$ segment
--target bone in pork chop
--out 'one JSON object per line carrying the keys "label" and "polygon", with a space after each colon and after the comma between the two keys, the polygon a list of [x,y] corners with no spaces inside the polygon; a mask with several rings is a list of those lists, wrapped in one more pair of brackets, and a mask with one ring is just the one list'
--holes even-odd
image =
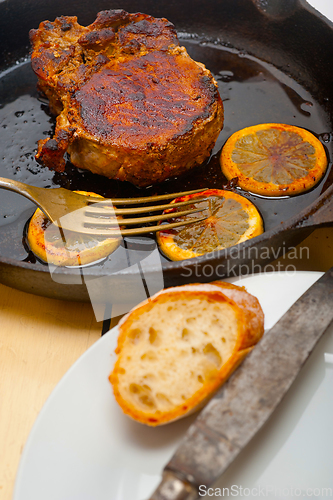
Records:
{"label": "bone in pork chop", "polygon": [[39,162],[57,171],[63,171],[65,167],[64,153],[68,152],[72,163],[76,166],[110,178],[128,181],[138,186],[147,186],[180,174],[201,163],[208,158],[223,125],[223,108],[216,81],[203,64],[193,61],[178,41],[174,26],[165,19],[159,19],[140,13],[130,14],[122,10],[100,11],[94,23],[87,27],[79,25],[76,17],[59,17],[53,22],[43,21],[37,30],[31,30],[30,37],[32,44],[32,67],[38,78],[38,88],[49,100],[50,108],[57,118],[54,138],[40,139],[36,158]]}

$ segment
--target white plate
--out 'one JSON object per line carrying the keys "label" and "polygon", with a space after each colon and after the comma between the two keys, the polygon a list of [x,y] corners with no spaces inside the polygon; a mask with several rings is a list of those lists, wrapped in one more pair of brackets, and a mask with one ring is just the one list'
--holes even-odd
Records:
{"label": "white plate", "polygon": [[332,0],[307,0],[310,5],[320,12],[329,19],[333,21],[333,4]]}
{"label": "white plate", "polygon": [[[122,414],[114,399],[108,377],[115,359],[114,352],[118,330],[114,328],[93,345],[72,367],[54,390],[38,417],[25,446],[17,476],[13,500],[146,500],[159,481],[162,468],[171,456],[182,436],[196,416],[192,416],[160,428],[150,428],[137,423]],[[325,334],[289,392],[272,417],[214,487],[230,488],[229,495],[247,498],[259,497],[288,499],[304,497],[326,498],[333,495],[333,389],[333,328],[331,327]],[[233,282],[245,285],[249,291],[259,298],[266,316],[266,328],[270,328],[301,294],[320,277],[321,273],[300,272],[295,274],[279,273],[251,276]]]}

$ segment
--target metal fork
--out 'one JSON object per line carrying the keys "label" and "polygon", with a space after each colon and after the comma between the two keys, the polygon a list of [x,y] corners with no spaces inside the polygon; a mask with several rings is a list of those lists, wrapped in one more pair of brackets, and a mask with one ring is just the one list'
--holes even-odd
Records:
{"label": "metal fork", "polygon": [[[36,204],[53,223],[63,229],[90,235],[115,236],[120,235],[135,235],[153,232],[177,227],[194,223],[206,219],[206,217],[184,220],[178,222],[152,226],[143,226],[155,221],[163,221],[171,218],[180,217],[202,211],[202,207],[178,211],[173,211],[167,214],[139,217],[122,218],[125,216],[135,216],[150,212],[162,211],[169,208],[173,209],[183,207],[193,203],[193,200],[184,201],[171,204],[148,205],[148,204],[206,191],[201,189],[156,196],[137,198],[129,198],[109,199],[82,195],[63,188],[42,188],[28,185],[24,183],[0,177],[0,187],[15,192],[24,196]],[[146,205],[130,208],[116,208],[120,205]],[[198,197],[195,201],[206,201],[207,197]],[[125,229],[126,225],[135,225],[140,227]]]}

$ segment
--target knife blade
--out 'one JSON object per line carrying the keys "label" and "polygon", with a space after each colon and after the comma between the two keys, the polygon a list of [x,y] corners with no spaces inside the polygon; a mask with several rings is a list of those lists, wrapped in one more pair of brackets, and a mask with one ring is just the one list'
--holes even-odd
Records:
{"label": "knife blade", "polygon": [[298,299],[282,318],[266,333],[260,342],[238,369],[213,397],[188,430],[182,442],[164,469],[162,481],[149,500],[194,500],[198,498],[200,485],[208,487],[221,476],[231,463],[265,423],[284,396],[322,335],[333,320],[333,266]]}

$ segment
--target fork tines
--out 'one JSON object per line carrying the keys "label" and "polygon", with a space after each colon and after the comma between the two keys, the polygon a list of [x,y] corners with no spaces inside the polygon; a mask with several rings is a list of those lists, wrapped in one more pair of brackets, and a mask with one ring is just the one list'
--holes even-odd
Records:
{"label": "fork tines", "polygon": [[[121,208],[119,209],[112,205],[126,204],[141,205],[145,203],[157,202],[190,194],[199,193],[205,190],[195,190],[186,192],[132,199],[99,200],[95,198],[93,203],[88,205],[85,210],[85,219],[83,232],[87,234],[97,234],[109,236],[118,235],[134,235],[155,232],[175,228],[181,226],[195,223],[207,219],[205,216],[197,219],[189,218],[189,219],[167,224],[152,226],[143,226],[153,222],[166,220],[181,217],[202,211],[203,207],[197,207],[185,210],[178,211],[175,209],[200,201],[206,201],[208,197],[197,197],[186,201],[150,206],[150,205],[128,208]],[[134,216],[149,212],[162,211],[166,209],[171,209],[170,213],[141,217],[117,218],[117,216]],[[134,226],[132,225],[141,226],[137,228],[125,229],[124,226]]]}
{"label": "fork tines", "polygon": [[[116,207],[106,206],[103,202],[99,203],[95,203],[86,207],[85,212],[87,216],[96,217],[104,216],[108,217],[112,214],[117,215],[135,215],[149,212],[160,211],[167,209],[172,209],[181,207],[193,204],[193,200],[188,200],[188,201],[151,206],[128,208],[123,208],[117,209]],[[205,197],[198,197],[195,201],[205,201],[209,198]],[[202,209],[196,208],[197,209],[192,209],[194,212]],[[159,220],[158,216],[153,220]]]}
{"label": "fork tines", "polygon": [[205,216],[194,220],[185,220],[180,222],[160,225],[154,226],[147,226],[135,228],[128,229],[124,229],[120,226],[117,230],[114,226],[114,228],[104,229],[106,228],[101,229],[95,226],[90,227],[87,225],[81,230],[84,234],[93,235],[97,235],[109,237],[126,236],[131,236],[145,234],[159,231],[163,231],[171,229],[178,227],[196,223],[204,220],[209,216]]}
{"label": "fork tines", "polygon": [[104,198],[104,199],[88,196],[88,202],[90,201],[94,203],[99,202],[104,205],[124,205],[143,204],[147,203],[173,199],[177,198],[206,191],[208,188],[203,188],[201,189],[172,193],[161,195],[152,196],[137,198],[120,198],[110,199]]}

